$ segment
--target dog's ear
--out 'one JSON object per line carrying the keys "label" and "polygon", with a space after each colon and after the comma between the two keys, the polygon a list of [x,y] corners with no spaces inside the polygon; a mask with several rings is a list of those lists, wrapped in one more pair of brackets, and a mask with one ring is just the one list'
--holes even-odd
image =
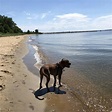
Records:
{"label": "dog's ear", "polygon": [[61,60],[59,63],[63,63],[64,62],[64,58],[62,59]]}
{"label": "dog's ear", "polygon": [[60,61],[64,61],[65,59],[64,58]]}

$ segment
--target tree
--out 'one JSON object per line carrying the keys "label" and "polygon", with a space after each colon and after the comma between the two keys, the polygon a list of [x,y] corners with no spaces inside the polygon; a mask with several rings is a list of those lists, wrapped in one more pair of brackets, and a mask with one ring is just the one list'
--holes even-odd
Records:
{"label": "tree", "polygon": [[27,34],[30,34],[30,30],[27,30]]}
{"label": "tree", "polygon": [[35,29],[35,33],[38,34],[38,29]]}
{"label": "tree", "polygon": [[4,26],[3,28],[0,24],[0,32],[4,33]]}
{"label": "tree", "polygon": [[0,15],[0,32],[3,33],[22,33],[22,31],[16,24],[12,19],[13,18],[10,18],[6,16],[2,15],[4,16]]}

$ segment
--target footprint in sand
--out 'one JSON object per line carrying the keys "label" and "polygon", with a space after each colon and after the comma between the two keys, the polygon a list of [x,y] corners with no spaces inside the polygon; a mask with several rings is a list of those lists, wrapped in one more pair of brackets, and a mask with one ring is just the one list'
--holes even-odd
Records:
{"label": "footprint in sand", "polygon": [[15,81],[12,83],[16,83],[18,81]]}
{"label": "footprint in sand", "polygon": [[8,57],[12,57],[10,58],[14,57],[13,53],[12,55],[7,55],[7,54],[3,56]]}
{"label": "footprint in sand", "polygon": [[12,77],[13,75],[14,74],[6,70],[2,70],[0,71],[11,75]]}
{"label": "footprint in sand", "polygon": [[26,76],[27,78],[27,75],[23,74],[25,78]]}
{"label": "footprint in sand", "polygon": [[0,80],[4,79],[3,78],[3,76],[0,76]]}
{"label": "footprint in sand", "polygon": [[15,61],[13,61],[12,64],[15,64]]}
{"label": "footprint in sand", "polygon": [[23,79],[22,84],[26,84],[26,83]]}
{"label": "footprint in sand", "polygon": [[29,109],[30,108],[32,110],[34,110],[34,106],[30,103]]}

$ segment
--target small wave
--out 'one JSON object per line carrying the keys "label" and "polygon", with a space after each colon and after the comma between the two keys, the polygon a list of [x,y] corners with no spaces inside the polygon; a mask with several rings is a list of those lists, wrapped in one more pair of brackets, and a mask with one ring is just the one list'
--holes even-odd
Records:
{"label": "small wave", "polygon": [[38,53],[39,49],[36,45],[33,45],[33,47]]}
{"label": "small wave", "polygon": [[31,42],[33,40],[30,39],[27,41]]}
{"label": "small wave", "polygon": [[31,42],[32,40],[32,38],[30,36],[28,41]]}
{"label": "small wave", "polygon": [[42,61],[41,57],[39,53],[39,48],[35,45],[32,47],[36,50],[36,54],[35,52],[34,56],[36,60],[36,61],[35,65],[39,70],[42,65]]}
{"label": "small wave", "polygon": [[32,42],[36,40],[31,37],[30,36],[28,41],[31,42]]}

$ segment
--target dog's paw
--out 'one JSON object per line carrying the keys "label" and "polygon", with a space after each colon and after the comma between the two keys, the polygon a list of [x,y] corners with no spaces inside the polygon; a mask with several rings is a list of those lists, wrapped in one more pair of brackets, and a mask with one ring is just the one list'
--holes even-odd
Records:
{"label": "dog's paw", "polygon": [[59,87],[60,87],[64,86],[60,84]]}

